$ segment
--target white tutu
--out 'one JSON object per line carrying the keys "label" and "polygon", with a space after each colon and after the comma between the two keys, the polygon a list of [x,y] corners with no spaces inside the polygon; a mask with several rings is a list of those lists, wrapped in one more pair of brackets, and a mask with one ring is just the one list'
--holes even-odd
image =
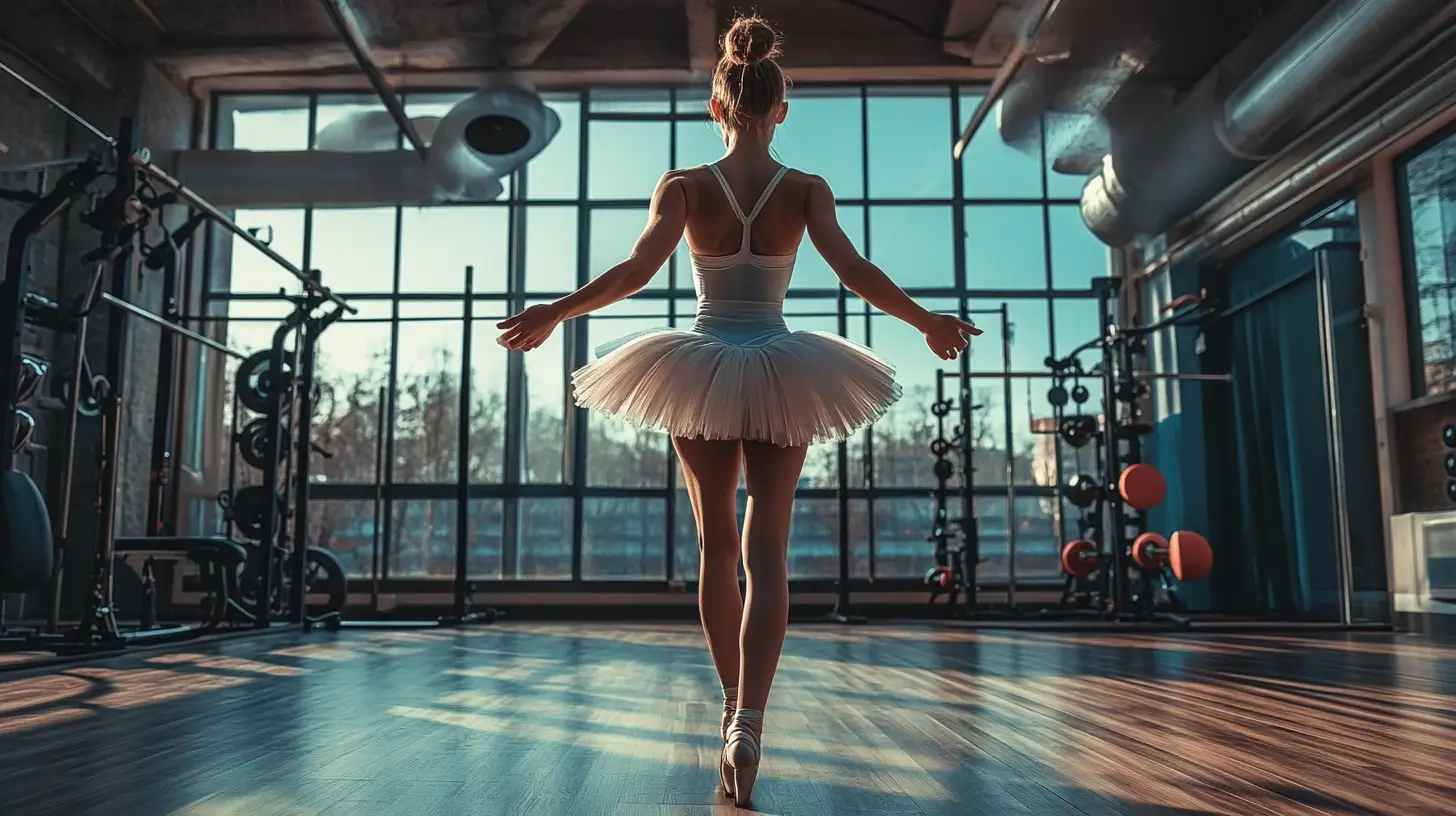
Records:
{"label": "white tutu", "polygon": [[783,446],[801,446],[843,439],[880,418],[902,396],[891,366],[871,351],[841,337],[823,332],[781,330],[745,343],[729,342],[696,326],[691,330],[661,329],[633,335],[598,351],[605,355],[572,374],[577,404],[677,437],[764,441]]}

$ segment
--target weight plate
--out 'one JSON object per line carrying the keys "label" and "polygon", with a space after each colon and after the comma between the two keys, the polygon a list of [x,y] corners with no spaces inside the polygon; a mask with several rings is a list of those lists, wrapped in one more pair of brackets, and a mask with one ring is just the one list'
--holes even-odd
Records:
{"label": "weight plate", "polygon": [[275,377],[271,364],[270,351],[262,351],[249,356],[240,366],[235,376],[234,384],[238,398],[242,405],[255,413],[266,413],[269,409],[270,399],[275,391],[286,388],[292,375],[286,363],[282,370],[282,377]]}
{"label": "weight plate", "polygon": [[1071,397],[1074,402],[1079,405],[1085,404],[1090,398],[1090,391],[1085,385],[1078,384],[1073,387],[1071,393]]}
{"label": "weight plate", "polygon": [[940,460],[935,463],[933,470],[937,478],[942,481],[948,481],[954,474],[954,467],[950,461],[944,460]]}
{"label": "weight plate", "polygon": [[943,457],[951,450],[950,443],[943,439],[936,439],[931,442],[930,447],[932,454],[938,457]]}
{"label": "weight plate", "polygon": [[932,404],[931,411],[934,416],[940,417],[944,417],[949,415],[953,406],[951,402],[947,400],[938,400]]}
{"label": "weight plate", "polygon": [[1446,447],[1456,449],[1456,425],[1448,424],[1443,427],[1442,432],[1442,439]]}
{"label": "weight plate", "polygon": [[1066,405],[1068,401],[1068,393],[1066,388],[1060,385],[1054,385],[1048,390],[1047,399],[1050,405],[1054,407],[1062,407]]}
{"label": "weight plate", "polygon": [[[240,458],[249,466],[261,470],[266,469],[269,465],[268,461],[267,418],[259,417],[248,422],[239,432],[236,442]],[[286,456],[286,446],[278,450],[275,465],[281,463]]]}
{"label": "weight plate", "polygon": [[[232,500],[233,523],[245,538],[255,541],[261,541],[267,534],[268,497],[262,486],[252,485],[238,490]],[[275,505],[275,511],[282,511],[282,502],[276,495],[273,500]]]}

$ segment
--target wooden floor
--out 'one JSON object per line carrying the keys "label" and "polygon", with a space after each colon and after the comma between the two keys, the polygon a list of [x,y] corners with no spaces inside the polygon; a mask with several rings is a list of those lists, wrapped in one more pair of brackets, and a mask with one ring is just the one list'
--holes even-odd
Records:
{"label": "wooden floor", "polygon": [[[58,669],[30,677],[0,676],[0,814],[142,814],[402,814],[678,816],[739,813],[715,792],[720,694],[698,632],[688,626],[507,624],[477,629],[296,635],[235,640]],[[878,625],[858,628],[797,627],[791,631],[767,721],[756,811],[797,816],[1035,814],[1456,814],[1456,648],[1409,636],[1385,634],[1260,634],[1176,635],[969,631]]]}

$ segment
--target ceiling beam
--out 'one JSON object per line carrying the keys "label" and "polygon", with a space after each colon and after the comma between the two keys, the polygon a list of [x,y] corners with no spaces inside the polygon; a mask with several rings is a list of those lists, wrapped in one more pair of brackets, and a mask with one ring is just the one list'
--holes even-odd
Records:
{"label": "ceiling beam", "polygon": [[36,63],[76,89],[112,91],[117,87],[121,71],[116,51],[67,10],[62,4],[53,2],[4,3],[4,26],[0,33],[8,48]]}
{"label": "ceiling beam", "polygon": [[988,15],[987,7],[996,0],[952,0],[943,31],[944,49],[947,53],[969,60],[976,66],[998,67],[1006,58],[1018,40],[1028,4],[1027,0],[1001,0]]}
{"label": "ceiling beam", "polygon": [[589,0],[539,0],[535,2],[511,4],[501,27],[508,32],[515,32],[515,36],[502,37],[505,47],[507,64],[513,68],[528,68],[536,63],[542,54],[556,39],[561,32],[577,15]]}
{"label": "ceiling beam", "polygon": [[690,71],[697,76],[706,76],[714,70],[718,57],[716,0],[685,0],[685,7],[687,22],[687,43]]}

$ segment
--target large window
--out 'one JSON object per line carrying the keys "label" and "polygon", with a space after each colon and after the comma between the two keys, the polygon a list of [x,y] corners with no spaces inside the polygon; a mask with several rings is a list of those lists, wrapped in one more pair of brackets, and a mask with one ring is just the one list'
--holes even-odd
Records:
{"label": "large window", "polygon": [[[574,407],[568,378],[601,344],[642,329],[691,324],[696,304],[686,251],[679,252],[640,295],[566,326],[529,355],[509,355],[495,343],[494,323],[512,311],[564,295],[624,257],[642,227],[653,186],[662,171],[716,160],[724,147],[700,91],[588,90],[547,94],[564,127],[544,153],[511,179],[498,201],[433,207],[309,208],[239,212],[236,217],[360,306],[361,314],[329,329],[320,346],[321,395],[317,439],[334,457],[315,464],[314,543],[337,549],[355,576],[408,580],[445,578],[455,570],[461,479],[469,486],[468,569],[473,579],[661,582],[696,577],[698,535],[667,438]],[[974,406],[967,433],[975,450],[971,484],[982,531],[982,583],[1001,581],[1014,544],[1019,581],[1056,580],[1059,539],[1050,485],[1077,457],[1047,433],[1045,358],[1089,339],[1098,326],[1091,279],[1108,274],[1106,250],[1083,228],[1075,201],[1082,180],[1057,176],[1043,158],[1005,146],[992,125],[983,128],[958,166],[949,147],[979,100],[979,90],[942,85],[921,87],[798,87],[774,145],[780,161],[825,177],[839,198],[841,223],[859,248],[929,308],[970,317],[986,330],[965,361],[943,362],[930,354],[919,334],[843,290],[830,266],[805,243],[785,311],[792,328],[834,332],[876,350],[895,365],[906,396],[876,425],[847,442],[811,450],[802,477],[788,556],[795,580],[833,579],[838,573],[841,536],[848,539],[852,576],[914,580],[931,562],[931,442],[959,421],[939,423],[929,410],[939,393],[955,398],[964,384]],[[378,105],[358,96],[228,96],[219,100],[215,147],[266,151],[314,149],[343,115]],[[285,308],[276,293],[295,284],[245,247],[209,267],[208,313],[227,321],[229,340],[248,349],[264,345]],[[412,115],[440,115],[463,96],[458,93],[411,94],[405,101]],[[467,297],[465,267],[475,270]]]}
{"label": "large window", "polygon": [[1456,390],[1456,130],[1450,130],[1429,144],[1421,147],[1399,165],[1399,175],[1404,201],[1403,216],[1406,274],[1409,297],[1409,321],[1412,337],[1413,393],[1432,394]]}

